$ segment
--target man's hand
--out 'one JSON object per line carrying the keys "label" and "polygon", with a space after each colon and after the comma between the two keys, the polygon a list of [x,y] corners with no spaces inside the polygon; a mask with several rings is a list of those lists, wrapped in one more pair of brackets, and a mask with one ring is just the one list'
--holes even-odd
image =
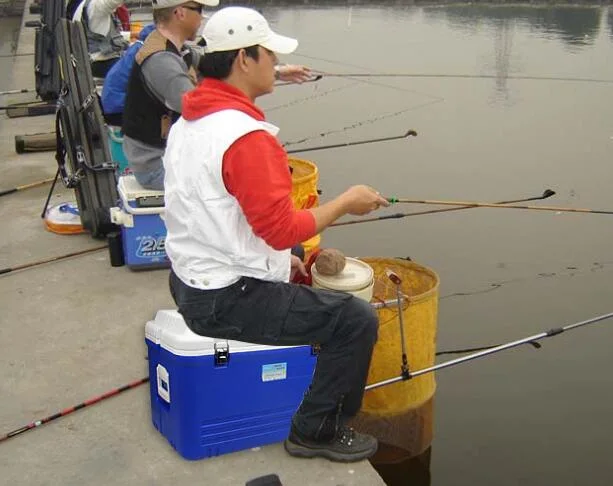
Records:
{"label": "man's hand", "polygon": [[312,75],[310,69],[304,66],[298,65],[293,65],[290,64],[286,65],[280,65],[278,69],[279,77],[280,80],[287,82],[297,83],[300,84],[308,80]]}
{"label": "man's hand", "polygon": [[294,255],[291,255],[291,263],[290,282],[294,277],[298,273],[304,277],[308,275],[304,264],[300,258]]}
{"label": "man's hand", "polygon": [[379,209],[381,206],[386,207],[390,205],[390,203],[376,191],[371,187],[364,185],[357,185],[351,187],[338,197],[343,201],[347,213],[354,215],[365,215],[372,211]]}

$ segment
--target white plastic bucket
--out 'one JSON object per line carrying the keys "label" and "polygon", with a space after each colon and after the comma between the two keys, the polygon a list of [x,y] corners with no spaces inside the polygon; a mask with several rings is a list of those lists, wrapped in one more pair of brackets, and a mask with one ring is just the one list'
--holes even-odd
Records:
{"label": "white plastic bucket", "polygon": [[364,262],[354,258],[346,257],[346,263],[343,271],[338,274],[333,276],[323,275],[318,272],[315,265],[311,266],[312,280],[312,287],[338,291],[343,291],[351,294],[368,302],[372,299],[374,283],[374,273],[372,267]]}

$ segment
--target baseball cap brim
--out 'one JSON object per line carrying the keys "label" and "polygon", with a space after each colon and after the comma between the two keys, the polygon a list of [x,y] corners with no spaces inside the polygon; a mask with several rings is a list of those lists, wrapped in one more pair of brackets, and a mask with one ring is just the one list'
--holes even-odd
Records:
{"label": "baseball cap brim", "polygon": [[289,54],[295,51],[298,46],[298,42],[296,39],[284,36],[271,32],[268,38],[264,41],[258,44],[267,49],[276,53],[283,54]]}
{"label": "baseball cap brim", "polygon": [[215,7],[219,5],[219,0],[192,0],[196,3],[211,7]]}

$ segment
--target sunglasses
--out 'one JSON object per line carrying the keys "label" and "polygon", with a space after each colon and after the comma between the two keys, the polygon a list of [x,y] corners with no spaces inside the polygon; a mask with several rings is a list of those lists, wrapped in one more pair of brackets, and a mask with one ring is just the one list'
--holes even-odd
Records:
{"label": "sunglasses", "polygon": [[200,13],[198,14],[202,14],[203,10],[203,5],[200,4],[196,6],[194,5],[182,5],[182,7]]}

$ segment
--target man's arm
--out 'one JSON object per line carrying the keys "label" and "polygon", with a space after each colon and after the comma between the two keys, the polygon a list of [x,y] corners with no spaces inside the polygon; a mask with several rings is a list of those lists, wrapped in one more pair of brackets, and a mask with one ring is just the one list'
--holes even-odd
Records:
{"label": "man's arm", "polygon": [[111,16],[116,9],[122,4],[124,0],[91,0],[87,7],[87,11],[89,27],[91,31],[101,35],[105,35],[111,30]]}
{"label": "man's arm", "polygon": [[164,51],[153,54],[142,65],[142,75],[147,86],[153,95],[170,109],[181,114],[182,106],[182,97],[184,93],[194,88],[194,83],[186,71],[186,66],[183,60],[173,53]]}
{"label": "man's arm", "polygon": [[289,248],[319,233],[337,219],[346,214],[361,215],[390,204],[371,187],[360,185],[354,186],[333,200],[318,207],[306,210],[296,210],[291,199],[292,184],[286,153],[273,136],[263,131],[256,131],[248,134],[238,140],[227,150],[223,160],[223,179],[228,192],[236,198],[255,234],[263,239],[269,245],[278,250]]}

